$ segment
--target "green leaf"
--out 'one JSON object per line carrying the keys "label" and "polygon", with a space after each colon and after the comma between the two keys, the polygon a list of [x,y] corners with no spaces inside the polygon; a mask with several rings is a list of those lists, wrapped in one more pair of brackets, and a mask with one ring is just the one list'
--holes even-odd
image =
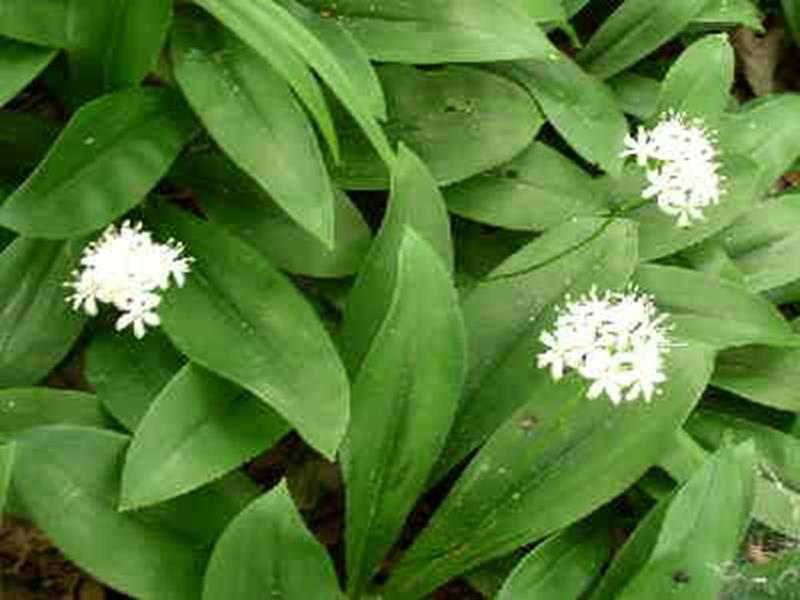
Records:
{"label": "green leaf", "polygon": [[[674,324],[677,337],[698,340],[721,349],[755,343],[774,345],[797,345],[798,339],[776,308],[765,299],[750,292],[742,286],[694,271],[677,267],[650,264],[638,266],[632,280],[644,291],[654,296],[656,304],[670,315],[670,322]],[[696,292],[702,289],[702,295]]]}
{"label": "green leaf", "polygon": [[750,440],[754,442],[760,460],[769,475],[796,491],[800,490],[800,476],[797,472],[796,466],[800,460],[800,440],[781,431],[748,419],[709,410],[699,410],[686,422],[685,429],[706,448],[715,449],[730,443],[738,444]]}
{"label": "green leaf", "polygon": [[694,17],[693,22],[697,23],[728,26],[735,25],[742,25],[763,34],[762,16],[757,5],[751,0],[713,0],[707,4],[702,12]]}
{"label": "green leaf", "polygon": [[800,5],[794,0],[781,0],[784,17],[788,25],[796,44],[800,44]]}
{"label": "green leaf", "polygon": [[647,121],[657,113],[659,100],[661,93],[661,83],[657,80],[630,72],[625,72],[612,78],[607,82],[615,94],[617,102],[625,113],[632,115],[642,121]]}
{"label": "green leaf", "polygon": [[[647,561],[615,598],[630,600],[651,596],[688,599],[719,597],[724,581],[715,570],[734,559],[749,523],[755,491],[756,461],[752,443],[739,446],[718,451],[683,487],[671,502],[664,515],[658,538]],[[685,577],[675,577],[678,571]]]}
{"label": "green leaf", "polygon": [[443,191],[449,211],[464,217],[499,227],[510,229],[542,231],[558,225],[574,217],[594,216],[608,209],[602,189],[591,176],[573,162],[549,146],[537,141],[508,163],[449,187]]}
{"label": "green leaf", "polygon": [[761,204],[741,216],[719,236],[720,240],[736,267],[742,272],[747,288],[759,292],[790,283],[800,278],[800,193],[785,194],[767,203]]}
{"label": "green leaf", "polygon": [[623,546],[615,552],[612,562],[608,567],[599,583],[586,600],[615,600],[619,592],[630,579],[636,575],[648,558],[657,542],[663,520],[669,506],[669,502],[675,495],[671,494],[663,499],[648,511],[646,515],[638,523],[635,530],[626,540]]}
{"label": "green leaf", "polygon": [[464,327],[450,275],[433,248],[407,226],[400,244],[395,289],[388,311],[354,382],[351,423],[343,453],[347,506],[346,528],[348,579],[348,591],[351,597],[358,598],[392,546],[419,496],[424,492],[429,475],[441,451],[454,416],[465,371],[466,356]]}
{"label": "green leaf", "polygon": [[723,449],[706,460],[678,492],[663,499],[649,512],[617,555],[590,600],[632,599],[645,597],[694,599],[717,597],[723,582],[716,569],[733,559],[748,525],[754,499],[756,467],[754,448],[749,444]]}
{"label": "green leaf", "polygon": [[520,406],[541,393],[542,387],[552,384],[547,371],[535,368],[535,355],[544,348],[538,337],[555,319],[556,302],[568,293],[578,295],[585,293],[593,286],[618,289],[624,286],[635,268],[637,239],[635,225],[625,221],[610,222],[597,219],[579,219],[554,228],[524,247],[491,272],[464,301],[463,309],[468,341],[468,375],[458,414],[435,477],[439,478],[476,448]]}
{"label": "green leaf", "polygon": [[453,252],[449,221],[442,197],[430,173],[423,162],[407,148],[400,145],[392,177],[392,188],[388,208],[379,231],[361,268],[357,279],[348,296],[339,338],[343,360],[350,374],[356,373],[369,350],[391,305],[397,278],[397,258],[406,226],[410,227],[433,247],[448,270],[452,272]]}
{"label": "green leaf", "polygon": [[623,140],[628,131],[628,126],[624,116],[610,89],[604,83],[589,75],[566,55],[555,53],[547,60],[508,63],[497,65],[496,69],[522,85],[534,96],[548,120],[578,154],[587,161],[616,176],[620,174],[623,163]]}
{"label": "green leaf", "polygon": [[[648,202],[626,213],[625,217],[634,220],[639,224],[640,238],[640,256],[642,261],[649,261],[669,255],[702,241],[720,231],[741,215],[753,209],[757,197],[756,186],[758,185],[759,171],[752,161],[740,155],[731,155],[726,153],[721,157],[722,167],[720,172],[725,178],[723,185],[725,191],[718,204],[703,209],[704,220],[683,228],[677,227],[675,216],[666,214],[660,209],[655,201]],[[645,186],[644,170],[632,165],[626,172],[626,181],[618,182],[622,186],[611,192],[615,197],[629,199],[633,197],[639,197]]]}
{"label": "green leaf", "polygon": [[728,40],[726,34],[713,34],[701,38],[689,46],[672,65],[663,81],[659,103],[658,113],[672,110],[685,114],[691,118],[701,118],[708,127],[715,127],[719,119],[729,104],[733,85],[735,60],[733,49]]}
{"label": "green leaf", "polygon": [[554,48],[523,6],[513,0],[441,0],[419,3],[377,3],[370,0],[302,0],[323,16],[336,19],[348,27],[374,61],[419,64],[436,64],[452,62],[482,62],[528,58],[545,58]]}
{"label": "green leaf", "polygon": [[[800,398],[796,395],[800,383],[800,371],[797,367],[800,359],[800,349],[790,348],[772,348],[761,346],[745,346],[720,353],[712,380],[712,384],[754,402],[787,411],[800,412]],[[792,328],[797,332],[798,324],[795,320]]]}
{"label": "green leaf", "polygon": [[694,269],[716,278],[730,281],[736,284],[743,285],[745,281],[745,276],[735,263],[731,259],[725,248],[716,237],[712,237],[682,251],[679,256],[686,260]]}
{"label": "green leaf", "polygon": [[496,600],[525,600],[533,598],[540,600],[576,600],[584,595],[596,578],[611,552],[612,542],[610,531],[605,527],[599,526],[591,520],[587,522],[581,522],[555,535],[536,547],[522,560],[512,572],[497,596]]}
{"label": "green leaf", "polygon": [[34,46],[0,38],[0,89],[0,107],[12,99],[27,85],[36,78],[39,74],[56,56],[56,52],[50,49]]}
{"label": "green leaf", "polygon": [[137,86],[155,65],[164,42],[172,15],[172,0],[81,0],[69,2],[70,36],[68,52],[70,64],[70,78],[79,88],[81,96],[89,98],[120,89]]}
{"label": "green leaf", "polygon": [[105,331],[94,337],[87,350],[86,357],[86,374],[104,408],[129,431],[135,430],[151,404],[163,388],[181,367],[184,360],[159,330],[152,330],[145,338],[138,340],[128,335],[114,331]]}
{"label": "green leaf", "polygon": [[137,428],[127,453],[122,478],[120,509],[125,510],[155,504],[195,489],[222,476],[273,445],[290,429],[283,419],[261,402],[236,386],[191,363],[183,367],[156,398]]}
{"label": "green leaf", "polygon": [[347,377],[332,342],[312,308],[287,279],[246,243],[230,236],[217,227],[175,210],[161,209],[155,215],[156,227],[182,241],[196,261],[184,287],[167,291],[159,309],[165,331],[177,348],[199,365],[240,385],[253,393],[283,416],[310,445],[329,458],[334,455],[347,426],[349,393]]}
{"label": "green leaf", "polygon": [[623,71],[649,54],[684,30],[691,21],[702,12],[709,3],[709,0],[671,0],[667,3],[660,0],[625,0],[621,6],[606,20],[578,55],[578,59],[590,74],[602,78],[607,78]]}
{"label": "green leaf", "polygon": [[0,389],[0,412],[3,416],[0,422],[0,433],[12,435],[33,427],[48,425],[71,425],[102,428],[109,428],[112,423],[94,395],[77,391],[47,388]]}
{"label": "green leaf", "polygon": [[[528,146],[541,125],[541,117],[532,98],[519,86],[505,78],[477,68],[452,65],[433,70],[424,70],[402,65],[386,65],[377,69],[386,95],[389,114],[385,129],[390,140],[406,144],[427,164],[438,184],[445,185],[465,179],[509,161]],[[354,124],[340,118],[339,131],[342,148],[341,163],[330,166],[334,179],[347,189],[384,189],[388,187],[389,171]]]}
{"label": "green leaf", "polygon": [[746,156],[756,163],[760,172],[757,194],[766,193],[792,165],[800,155],[800,95],[792,94],[779,94],[745,104],[740,112],[725,115],[719,130],[720,146],[728,153]]}
{"label": "green leaf", "polygon": [[38,0],[34,2],[27,0],[4,0],[0,6],[0,35],[31,43],[58,48],[66,47],[69,39],[68,20],[68,13],[70,0]]}
{"label": "green leaf", "polygon": [[196,154],[181,158],[169,176],[181,184],[189,187],[200,202],[208,218],[246,241],[278,267],[292,273],[324,278],[342,277],[356,273],[370,246],[372,234],[360,212],[343,192],[334,188],[333,202],[334,220],[333,247],[329,247],[289,218],[264,191],[261,187],[220,154]]}
{"label": "green leaf", "polygon": [[349,63],[342,63],[336,53],[330,50],[317,35],[300,20],[276,2],[262,2],[254,3],[249,0],[196,0],[199,4],[271,63],[274,46],[278,46],[300,56],[328,85],[357,122],[383,161],[389,166],[393,161],[394,156],[390,146],[373,115],[368,93],[366,98],[356,85],[362,81],[357,76],[355,82],[346,69]]}
{"label": "green leaf", "polygon": [[[800,537],[800,520],[797,509],[800,504],[800,494],[785,486],[778,475],[770,468],[761,468],[756,484],[755,498],[753,509],[753,518],[775,531],[794,538]],[[709,453],[681,428],[672,447],[662,457],[659,464],[673,479],[682,483],[689,479],[693,474],[703,466]],[[776,440],[776,449],[779,449],[780,440]],[[736,436],[740,439],[746,439],[746,436]],[[796,440],[792,439],[790,443],[796,444]],[[717,441],[724,441],[721,437]],[[642,552],[642,556],[649,554]]]}
{"label": "green leaf", "polygon": [[541,538],[584,517],[622,492],[652,466],[668,445],[674,431],[682,424],[704,389],[710,374],[713,352],[702,344],[685,344],[673,349],[667,357],[666,380],[661,393],[653,402],[630,402],[615,406],[602,397],[591,401],[584,398],[588,383],[575,376],[540,389],[537,394],[500,427],[476,455],[409,551],[400,559],[384,595],[386,600],[413,600],[472,567]]}
{"label": "green leaf", "polygon": [[277,598],[322,598],[333,600],[343,600],[332,563],[324,548],[307,529],[291,498],[284,482],[252,503],[232,521],[215,546],[207,569],[202,596],[203,600],[250,600],[264,596],[265,592]]}
{"label": "green leaf", "polygon": [[26,386],[38,383],[63,359],[82,330],[85,318],[74,312],[66,301],[68,293],[64,285],[77,261],[82,244],[78,242],[54,242],[20,237],[5,248],[0,256],[0,374],[0,387]]}
{"label": "green leaf", "polygon": [[339,20],[325,17],[293,0],[276,0],[285,8],[315,34],[342,65],[353,82],[354,87],[363,95],[368,107],[375,117],[382,120],[386,119],[386,103],[380,83],[374,68],[366,52],[353,35]]}
{"label": "green leaf", "polygon": [[12,442],[5,442],[0,445],[0,515],[5,511],[6,499],[11,482],[11,478],[14,466],[16,444]]}
{"label": "green leaf", "polygon": [[333,246],[334,224],[334,196],[315,133],[302,108],[281,76],[257,53],[208,17],[199,12],[178,16],[172,34],[172,56],[176,77],[189,102],[212,137],[235,163],[250,176],[298,223],[328,246]]}
{"label": "green leaf", "polygon": [[103,227],[138,204],[164,174],[192,133],[194,122],[177,96],[166,90],[148,88],[114,93],[87,104],[76,113],[38,168],[0,208],[0,224],[32,237],[55,238],[75,237]]}
{"label": "green leaf", "polygon": [[14,497],[22,503],[34,521],[71,561],[100,580],[134,597],[170,600],[196,600],[200,595],[200,587],[207,554],[194,543],[167,528],[117,511],[116,501],[120,463],[129,438],[115,433],[74,427],[49,427],[33,429],[18,437],[12,487]]}

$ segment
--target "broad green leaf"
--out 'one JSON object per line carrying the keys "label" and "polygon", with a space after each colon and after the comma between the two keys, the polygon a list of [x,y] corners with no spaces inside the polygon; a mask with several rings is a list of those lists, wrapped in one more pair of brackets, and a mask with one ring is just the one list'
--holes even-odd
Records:
{"label": "broad green leaf", "polygon": [[519,407],[539,395],[552,384],[548,371],[535,368],[536,354],[544,348],[538,336],[555,318],[556,302],[566,294],[579,295],[587,292],[591,287],[620,289],[625,286],[637,263],[635,226],[631,222],[581,219],[554,228],[521,249],[489,274],[464,300],[463,309],[468,341],[468,375],[458,414],[445,450],[435,475],[436,480],[475,449]]}
{"label": "broad green leaf", "polygon": [[728,40],[726,34],[713,34],[701,38],[686,49],[671,66],[663,81],[659,103],[659,113],[672,110],[685,114],[691,118],[701,118],[707,127],[715,127],[719,119],[729,104],[731,89],[733,84],[735,60],[733,49]]}
{"label": "broad green leaf", "polygon": [[639,522],[634,531],[626,540],[624,544],[615,553],[612,561],[606,570],[600,582],[588,596],[587,600],[615,600],[619,592],[629,580],[637,574],[650,555],[657,541],[663,521],[671,499],[675,497],[673,493],[661,499]]}
{"label": "broad green leaf", "polygon": [[612,78],[608,82],[616,97],[617,102],[625,113],[632,115],[643,121],[647,121],[657,113],[659,100],[661,93],[661,83],[657,80],[630,72],[625,72]]}
{"label": "broad green leaf", "polygon": [[346,525],[348,592],[352,598],[358,598],[392,546],[417,500],[425,490],[428,477],[440,454],[456,410],[466,364],[464,327],[450,275],[435,250],[410,228],[406,227],[400,244],[395,289],[387,312],[355,379],[352,397],[352,417],[343,456],[347,510]]}
{"label": "broad green leaf", "polygon": [[545,22],[562,23],[566,22],[567,18],[564,6],[560,0],[515,0],[532,18],[538,22]]}
{"label": "broad green leaf", "polygon": [[406,227],[410,227],[433,247],[448,270],[452,272],[453,252],[449,221],[442,197],[430,173],[423,162],[407,148],[400,145],[392,177],[392,188],[388,207],[380,229],[360,270],[355,283],[348,296],[339,338],[343,360],[350,374],[354,375],[359,369],[373,342],[389,309],[396,285],[397,269],[397,258]]}
{"label": "broad green leaf", "polygon": [[797,2],[797,0],[781,0],[784,17],[788,25],[796,44],[800,44],[800,6]]}
{"label": "broad green leaf", "polygon": [[159,503],[197,488],[222,476],[271,446],[290,429],[283,419],[261,402],[231,383],[215,376],[196,365],[189,364],[184,366],[156,398],[136,430],[126,456],[122,477],[120,508],[126,510]]}
{"label": "broad green leaf", "polygon": [[288,217],[263,190],[260,186],[221,155],[209,154],[199,154],[181,158],[170,176],[182,185],[189,187],[201,203],[208,218],[245,240],[277,266],[292,273],[324,278],[342,277],[356,273],[370,246],[372,234],[360,212],[342,191],[335,189],[333,198],[334,220],[333,249],[327,246]]}
{"label": "broad green leaf", "polygon": [[0,434],[14,434],[33,427],[48,425],[71,425],[102,428],[109,428],[113,422],[104,411],[94,395],[77,391],[47,388],[0,389]]}
{"label": "broad green leaf", "polygon": [[[769,528],[796,539],[800,536],[800,494],[785,486],[774,470],[761,468],[757,482],[752,517]],[[704,465],[710,454],[682,429],[678,433],[674,443],[659,461],[659,465],[677,482],[683,483]],[[641,557],[650,552],[640,552]]]}
{"label": "broad green leaf", "polygon": [[680,257],[684,259],[695,269],[712,277],[729,281],[741,285],[745,285],[745,276],[735,263],[731,259],[725,248],[716,237],[711,237],[680,252]]}
{"label": "broad green leaf", "polygon": [[[725,190],[718,204],[703,209],[704,220],[692,223],[689,227],[681,228],[676,225],[676,217],[662,212],[655,199],[627,212],[624,216],[639,223],[640,239],[639,253],[642,261],[649,261],[669,255],[702,241],[722,230],[734,220],[754,207],[757,196],[756,188],[758,184],[759,171],[751,160],[740,155],[730,155],[726,153],[721,157],[722,167],[720,172],[725,178],[723,185]],[[629,200],[640,196],[646,185],[644,170],[633,165],[626,170],[625,181],[620,182],[620,187],[612,191],[612,195],[620,199]]]}
{"label": "broad green leaf", "polygon": [[508,229],[542,231],[558,225],[572,218],[597,215],[609,209],[602,190],[591,176],[566,157],[549,146],[536,141],[523,152],[506,164],[451,186],[443,190],[449,211],[469,219]]}
{"label": "broad green leaf", "polygon": [[164,42],[172,14],[172,0],[80,0],[69,2],[70,36],[68,52],[70,64],[70,78],[79,88],[80,96],[89,98],[120,89],[137,86],[155,65]]}
{"label": "broad green leaf", "polygon": [[391,2],[380,3],[369,0],[302,0],[325,17],[334,18],[344,24],[364,47],[373,60],[417,64],[436,64],[452,62],[482,62],[528,58],[545,58],[554,48],[526,9],[515,0],[440,0],[419,3]]}
{"label": "broad green leaf", "polygon": [[745,282],[751,290],[760,292],[796,281],[800,278],[800,193],[787,194],[769,202],[756,207],[741,216],[718,237],[737,268],[743,273]]}
{"label": "broad green leaf", "polygon": [[175,346],[200,366],[237,383],[253,393],[283,416],[310,445],[329,458],[335,454],[347,426],[349,387],[346,375],[333,344],[313,310],[294,286],[261,255],[244,242],[232,237],[214,225],[201,221],[182,211],[161,209],[154,215],[155,227],[182,241],[196,261],[184,287],[167,291],[159,309],[165,331]]}
{"label": "broad green leaf", "polygon": [[667,2],[660,0],[625,0],[619,8],[606,20],[578,55],[578,59],[590,74],[602,78],[607,78],[623,71],[640,60],[677,35],[709,4],[711,0],[671,0]]}
{"label": "broad green leaf", "polygon": [[33,2],[29,0],[4,0],[0,5],[0,35],[23,41],[50,47],[62,48],[68,46],[69,34],[69,26],[68,15],[70,0],[37,0]]}
{"label": "broad green leaf", "polygon": [[[693,22],[702,24],[723,25],[742,25],[760,33],[765,32],[761,20],[762,16],[756,4],[751,0],[711,0],[701,12],[693,18]],[[795,0],[787,0],[791,2]]]}
{"label": "broad green leaf", "polygon": [[674,348],[667,357],[666,378],[661,394],[651,402],[630,402],[615,406],[604,397],[589,401],[584,397],[589,384],[575,375],[543,389],[500,427],[471,461],[429,523],[395,568],[384,595],[386,600],[415,600],[458,574],[576,522],[625,490],[659,459],[676,430],[687,417],[705,387],[711,370],[713,353],[707,346],[691,343]]}
{"label": "broad green leaf", "polygon": [[800,460],[800,440],[779,430],[747,419],[709,410],[699,410],[686,422],[685,429],[706,448],[715,449],[727,443],[742,443],[748,440],[753,440],[759,456],[768,473],[795,491],[800,491],[800,478],[796,466]]}
{"label": "broad green leaf", "polygon": [[41,71],[52,61],[56,54],[53,50],[0,38],[0,107],[12,99],[29,83],[36,78]]}
{"label": "broad green leaf", "polygon": [[58,135],[58,129],[54,124],[36,117],[29,113],[0,111],[0,155],[4,156],[0,164],[0,173],[11,181],[16,182],[27,177],[46,153]]}
{"label": "broad green leaf", "polygon": [[617,555],[590,600],[630,600],[643,597],[696,599],[718,597],[723,581],[717,569],[734,558],[749,522],[755,491],[756,460],[753,445],[745,444],[741,446],[725,448],[706,460],[679,491],[664,498],[649,512]]}
{"label": "broad green leaf", "polygon": [[98,579],[134,597],[170,600],[195,600],[200,597],[203,572],[208,556],[207,552],[177,532],[135,516],[118,512],[116,506],[119,482],[119,469],[128,438],[116,433],[73,427],[49,427],[33,429],[17,438],[12,490],[14,496],[27,510],[33,520],[71,561]]}
{"label": "broad green leaf", "polygon": [[[763,346],[748,346],[720,352],[712,380],[712,384],[754,402],[787,411],[800,412],[800,368],[800,349],[790,348],[771,348]],[[799,324],[795,321],[793,327],[796,332]]]}
{"label": "broad green leaf", "polygon": [[380,82],[365,50],[340,20],[326,17],[293,0],[276,0],[319,38],[329,51],[335,54],[336,58],[343,66],[355,87],[364,98],[373,115],[383,121],[386,117],[386,104]]}
{"label": "broad green leaf", "polygon": [[725,115],[719,129],[720,144],[726,153],[746,156],[756,163],[759,169],[759,184],[757,188],[758,195],[767,192],[790,167],[800,155],[800,94],[779,94],[745,104],[740,112]]}
{"label": "broad green leaf", "polygon": [[268,61],[276,60],[272,57],[274,47],[278,46],[300,56],[304,62],[314,69],[321,79],[326,83],[357,122],[383,161],[389,166],[393,162],[394,156],[390,146],[373,115],[368,93],[366,99],[357,86],[361,79],[353,80],[347,70],[348,63],[342,63],[336,53],[330,50],[316,33],[281,5],[274,2],[253,2],[249,0],[195,0],[199,5],[208,11]]}
{"label": "broad green leaf", "polygon": [[291,599],[310,598],[343,600],[334,569],[327,552],[307,529],[290,496],[285,483],[279,485],[253,502],[232,521],[215,546],[205,575],[202,598],[206,600],[251,600],[264,596],[265,592],[274,597]]}
{"label": "broad green leaf", "polygon": [[135,430],[151,404],[164,387],[181,367],[183,359],[159,330],[150,331],[143,339],[138,340],[129,335],[109,330],[95,336],[89,346],[86,355],[86,374],[104,408],[129,431]]}
{"label": "broad green leaf", "polygon": [[12,442],[3,442],[0,446],[0,515],[5,511],[6,499],[11,480],[14,465],[16,444]]}
{"label": "broad green leaf", "polygon": [[87,104],[75,114],[38,168],[0,208],[0,224],[32,237],[55,238],[75,237],[103,227],[138,204],[165,173],[192,133],[194,122],[179,98],[173,92],[152,88],[113,93]]}
{"label": "broad green leaf", "polygon": [[[509,161],[528,146],[541,125],[541,117],[532,98],[519,86],[504,77],[476,68],[453,65],[434,70],[424,70],[402,65],[385,65],[377,69],[387,98],[388,114],[385,130],[389,140],[406,144],[427,164],[438,184],[445,185],[468,178]],[[388,187],[389,171],[355,126],[343,117],[339,127],[342,155],[341,163],[330,166],[334,179],[347,189],[384,189]]]}
{"label": "broad green leaf", "polygon": [[612,541],[609,529],[591,521],[581,522],[553,536],[538,546],[525,557],[512,572],[497,596],[495,600],[577,600],[583,596],[596,578],[611,552]]}
{"label": "broad green leaf", "polygon": [[[615,598],[622,600],[632,600],[644,597],[696,599],[718,597],[724,582],[714,567],[720,568],[734,559],[749,523],[755,491],[756,463],[753,444],[744,444],[737,447],[723,449],[710,458],[706,465],[691,478],[676,495],[665,512],[658,538],[647,561]],[[679,578],[675,576],[678,571],[683,575]]]}
{"label": "broad green leaf", "polygon": [[55,242],[19,237],[0,253],[0,365],[0,387],[20,387],[38,383],[63,359],[82,330],[85,319],[71,309],[66,300],[68,293],[64,285],[77,261],[81,246],[79,242]]}
{"label": "broad green leaf", "polygon": [[313,127],[285,81],[261,56],[207,16],[199,12],[178,16],[172,34],[172,57],[177,80],[191,105],[211,136],[234,162],[268,192],[278,205],[298,223],[328,246],[333,246],[334,224],[334,195]]}
{"label": "broad green leaf", "polygon": [[797,345],[798,338],[776,308],[763,298],[750,292],[742,286],[695,271],[677,267],[650,264],[638,266],[633,278],[634,283],[653,296],[656,304],[670,315],[670,321],[679,337],[698,340],[721,349],[755,343],[763,343],[771,345]]}
{"label": "broad green leaf", "polygon": [[497,65],[497,70],[524,86],[536,99],[547,119],[572,148],[587,161],[616,176],[622,171],[623,159],[620,155],[623,149],[623,140],[628,131],[628,126],[621,109],[606,84],[591,76],[564,54],[554,54],[547,60],[516,62]]}

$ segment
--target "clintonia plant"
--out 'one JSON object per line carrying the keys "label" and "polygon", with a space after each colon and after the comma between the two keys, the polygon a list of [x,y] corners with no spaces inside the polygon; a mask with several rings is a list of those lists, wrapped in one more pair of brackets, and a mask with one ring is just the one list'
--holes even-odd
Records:
{"label": "clintonia plant", "polygon": [[[427,597],[555,598],[715,598],[746,571],[741,546],[753,524],[784,542],[800,538],[799,337],[792,318],[800,297],[800,196],[782,178],[800,158],[800,97],[789,92],[754,98],[736,72],[732,30],[762,30],[758,7],[749,0],[546,0],[452,0],[378,3],[359,0],[51,0],[0,0],[0,432],[0,496],[7,516],[36,525],[67,558],[100,582],[130,597],[163,600],[286,598],[414,600]],[[797,35],[799,12],[786,0],[778,14]]]}

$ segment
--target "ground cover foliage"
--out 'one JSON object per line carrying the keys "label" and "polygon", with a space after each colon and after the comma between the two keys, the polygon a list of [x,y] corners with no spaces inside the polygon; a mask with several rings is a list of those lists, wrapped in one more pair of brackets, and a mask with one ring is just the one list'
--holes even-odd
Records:
{"label": "ground cover foliage", "polygon": [[[364,0],[0,0],[0,496],[8,522],[37,528],[66,558],[106,587],[93,592],[156,600],[494,598],[498,599],[791,598],[800,588],[800,341],[797,305],[800,300],[800,152],[799,3],[740,0],[447,0],[373,2]],[[1,582],[0,592],[16,593],[19,577]]]}

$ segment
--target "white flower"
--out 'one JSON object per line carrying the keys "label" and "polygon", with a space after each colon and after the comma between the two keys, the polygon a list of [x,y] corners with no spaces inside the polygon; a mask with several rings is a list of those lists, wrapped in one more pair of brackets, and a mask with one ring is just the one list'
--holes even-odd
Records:
{"label": "white flower", "polygon": [[600,296],[593,287],[589,293],[576,300],[567,299],[567,304],[558,311],[553,330],[542,332],[540,339],[547,349],[537,356],[537,363],[540,368],[549,367],[552,378],[557,381],[570,369],[592,382],[586,396],[591,399],[604,393],[614,404],[635,400],[641,396],[648,402],[659,390],[659,385],[665,381],[664,358],[670,347],[666,323],[667,315],[658,313],[650,297],[633,288],[620,292],[607,291]]}
{"label": "white flower", "polygon": [[83,310],[92,317],[98,314],[98,304],[110,304],[122,313],[115,324],[118,331],[131,325],[136,338],[145,336],[147,326],[158,326],[161,320],[155,310],[162,300],[158,292],[168,289],[172,282],[181,287],[193,261],[192,257],[184,256],[184,245],[170,239],[164,244],[153,241],[150,233],[142,230],[142,224],[126,221],[118,228],[112,225],[107,228],[99,239],[87,246],[80,260],[80,269],[73,272],[74,279],[64,285],[74,291],[67,298],[74,310]]}
{"label": "white flower", "polygon": [[648,186],[642,193],[643,199],[655,198],[660,209],[668,215],[675,216],[679,227],[689,227],[693,221],[704,220],[703,209],[709,206],[718,204],[724,192],[724,177],[718,172],[720,168],[713,134],[707,130],[699,118],[689,121],[685,115],[671,111],[664,114],[658,124],[651,131],[639,126],[636,136],[627,135],[624,141],[625,149],[620,155],[635,157],[637,165],[646,169]]}

